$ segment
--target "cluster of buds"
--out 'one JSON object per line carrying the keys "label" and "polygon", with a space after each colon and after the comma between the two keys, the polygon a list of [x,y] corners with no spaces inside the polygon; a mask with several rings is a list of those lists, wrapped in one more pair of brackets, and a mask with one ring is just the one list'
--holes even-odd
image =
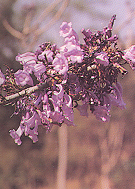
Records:
{"label": "cluster of buds", "polygon": [[122,109],[125,108],[125,104],[122,98],[122,88],[120,84],[117,80],[119,74],[125,75],[128,71],[122,66],[125,64],[129,64],[133,70],[135,67],[135,45],[125,51],[121,51],[116,44],[118,39],[117,35],[112,36],[112,28],[116,16],[114,15],[111,19],[107,27],[97,33],[93,33],[89,30],[81,29],[84,36],[84,44],[80,44],[77,33],[72,28],[72,23],[63,22],[60,28],[60,34],[64,39],[64,45],[59,48],[55,45],[51,45],[49,42],[40,45],[38,50],[34,53],[28,52],[16,55],[16,59],[23,67],[14,73],[13,70],[7,69],[7,73],[4,75],[0,70],[0,87],[1,93],[0,100],[0,104],[6,104],[11,103],[15,105],[15,110],[13,114],[17,115],[20,114],[22,118],[18,130],[10,130],[10,135],[19,146],[22,142],[20,138],[23,133],[35,142],[38,140],[38,126],[41,125],[49,132],[54,124],[61,126],[63,122],[69,125],[74,125],[73,110],[75,107],[79,110],[81,115],[88,116],[88,107],[97,119],[104,122],[109,121],[110,117],[109,113],[112,105],[116,105]]}

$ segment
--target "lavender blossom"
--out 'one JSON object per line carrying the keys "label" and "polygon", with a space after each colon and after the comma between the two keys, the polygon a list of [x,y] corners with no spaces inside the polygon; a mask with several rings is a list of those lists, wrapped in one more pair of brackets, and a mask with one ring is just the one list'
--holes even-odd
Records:
{"label": "lavender blossom", "polygon": [[132,69],[135,70],[135,45],[131,46],[128,50],[127,48],[124,52],[124,54],[123,58],[127,60],[129,62]]}
{"label": "lavender blossom", "polygon": [[27,84],[32,86],[33,85],[33,81],[29,74],[24,70],[18,70],[15,74],[14,72],[15,80],[17,85],[22,85],[23,86]]}
{"label": "lavender blossom", "polygon": [[64,74],[62,75],[66,74],[67,70],[68,72],[68,62],[64,55],[62,54],[57,54],[55,58],[52,63],[53,66],[55,71],[59,73],[60,74]]}
{"label": "lavender blossom", "polygon": [[72,37],[68,39],[68,37],[65,41],[65,45],[63,45],[60,49],[60,50],[64,55],[64,56],[68,58],[68,60],[72,62],[73,63],[77,62],[80,63],[82,62],[83,58],[83,53],[79,45],[76,43],[75,38],[73,35]]}
{"label": "lavender blossom", "polygon": [[109,97],[110,99],[112,104],[121,108],[122,109],[124,109],[126,104],[124,102],[122,98],[122,88],[120,84],[120,83],[117,82],[116,85],[114,85],[112,90],[110,94],[109,93]]}
{"label": "lavender blossom", "polygon": [[30,118],[30,113],[28,112],[27,111],[26,115],[27,116],[22,118],[23,122],[23,125],[25,125],[25,129],[24,133],[25,131],[25,136],[29,135],[27,136],[30,136],[28,137],[32,139],[34,143],[38,141],[37,134],[38,136],[38,126],[41,122],[40,123],[40,119],[37,113],[35,112],[34,111],[32,115]]}
{"label": "lavender blossom", "polygon": [[73,114],[72,103],[72,99],[69,95],[65,94],[64,95],[64,102],[62,107],[64,119],[64,122],[68,125],[74,125],[73,120],[74,122]]}
{"label": "lavender blossom", "polygon": [[103,106],[97,105],[99,106],[95,106],[94,108],[94,112],[93,112],[97,119],[102,121],[105,122],[109,121],[110,120],[110,116],[108,108]]}
{"label": "lavender blossom", "polygon": [[4,75],[1,71],[0,69],[0,85],[2,85],[3,84],[5,80],[5,76]]}
{"label": "lavender blossom", "polygon": [[73,36],[74,36],[76,41],[78,42],[79,40],[77,33],[73,30],[71,21],[70,23],[65,22],[64,21],[60,27],[60,33],[59,31],[60,35],[61,36],[65,38],[69,37],[67,38],[69,38]]}
{"label": "lavender blossom", "polygon": [[22,135],[25,129],[25,125],[24,127],[21,123],[19,127],[16,132],[14,129],[9,131],[10,132],[10,136],[14,139],[15,143],[18,143],[16,144],[21,145],[22,142],[20,138]]}
{"label": "lavender blossom", "polygon": [[50,50],[44,50],[38,57],[39,60],[46,60],[46,57],[48,62],[52,62],[53,60],[53,52]]}
{"label": "lavender blossom", "polygon": [[61,48],[60,46],[60,50],[64,55],[64,56],[68,58],[68,60],[72,62],[73,63],[77,62],[80,63],[82,62],[83,58],[83,53],[81,49],[79,44],[79,40],[78,36],[74,30],[73,31],[71,23],[69,23],[63,22],[60,28],[61,29],[60,34],[63,37],[65,37],[65,46],[64,44]]}
{"label": "lavender blossom", "polygon": [[45,65],[42,64],[44,63],[37,63],[39,64],[35,64],[33,70],[34,74],[37,78],[37,80],[40,80],[41,75],[46,71],[46,69]]}
{"label": "lavender blossom", "polygon": [[28,52],[23,54],[19,54],[16,56],[16,60],[20,62],[20,64],[24,65],[23,66],[23,69],[29,73],[32,73],[34,65],[36,64],[36,61],[37,59],[35,54],[31,52]]}

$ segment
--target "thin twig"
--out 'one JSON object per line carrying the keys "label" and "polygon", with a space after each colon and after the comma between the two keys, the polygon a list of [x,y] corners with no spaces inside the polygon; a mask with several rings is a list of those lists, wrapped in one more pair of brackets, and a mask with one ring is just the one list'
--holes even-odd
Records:
{"label": "thin twig", "polygon": [[[31,16],[31,12],[27,14],[24,24],[22,32],[18,31],[11,26],[10,25],[7,21],[8,20],[4,20],[3,23],[4,26],[10,34],[17,38],[21,40],[21,44],[24,49],[25,47],[25,50],[30,50],[34,47],[35,43],[41,34],[46,31],[59,19],[66,8],[70,0],[55,0],[51,5],[46,8],[40,16],[36,19],[36,23],[32,26],[30,26],[30,22],[32,17]],[[40,23],[42,22],[49,13],[49,12],[53,11],[53,9],[61,2],[63,2],[61,6],[57,12],[51,20],[42,28],[38,28]],[[29,44],[27,44],[27,42],[29,39]],[[30,38],[31,37],[33,38]]]}
{"label": "thin twig", "polygon": [[30,32],[30,25],[32,18],[32,11],[29,11],[31,12],[27,12],[29,13],[27,14],[24,22],[23,29],[22,33],[25,35],[29,34]]}

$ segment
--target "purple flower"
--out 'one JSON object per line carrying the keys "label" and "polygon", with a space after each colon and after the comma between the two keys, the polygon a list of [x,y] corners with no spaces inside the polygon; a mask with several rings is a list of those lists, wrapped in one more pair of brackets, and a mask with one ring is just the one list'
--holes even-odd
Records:
{"label": "purple flower", "polygon": [[68,94],[64,94],[64,100],[62,108],[64,118],[64,122],[68,125],[74,125],[73,120],[74,122],[73,109],[72,104],[72,100],[70,96]]}
{"label": "purple flower", "polygon": [[68,57],[69,61],[72,61],[72,63],[79,62],[77,63],[81,63],[83,59],[83,53],[79,45],[76,43],[75,38],[73,35],[71,38],[67,38],[65,41],[65,46],[64,44],[61,48],[60,46],[60,51],[65,55],[63,56]]}
{"label": "purple flower", "polygon": [[62,114],[62,112],[58,111],[53,111],[55,112],[51,112],[50,117],[51,118],[53,123],[62,123],[64,118]]}
{"label": "purple flower", "polygon": [[94,106],[94,110],[93,114],[95,115],[97,119],[103,121],[104,122],[108,122],[110,120],[110,116],[108,108],[106,106],[102,106],[98,105],[99,106]]}
{"label": "purple flower", "polygon": [[41,120],[41,123],[44,125],[48,125],[49,128],[52,123],[52,120],[50,119],[51,111],[49,106],[48,105],[44,105],[44,110],[43,111],[37,110],[37,112]]}
{"label": "purple flower", "polygon": [[32,86],[33,85],[33,81],[29,74],[24,70],[18,70],[15,74],[14,72],[15,80],[17,85],[22,85],[23,86],[27,84]]}
{"label": "purple flower", "polygon": [[50,121],[49,119],[51,112],[51,110],[48,97],[48,94],[44,94],[41,99],[42,103],[43,103],[42,107],[42,111],[38,110],[37,111],[38,114],[40,118],[42,123],[45,124],[51,125],[50,124],[51,119]]}
{"label": "purple flower", "polygon": [[10,136],[14,139],[15,143],[18,143],[16,144],[21,145],[22,142],[20,138],[22,135],[24,131],[25,127],[25,125],[24,127],[21,123],[19,127],[16,132],[14,129],[9,131],[10,132]]}
{"label": "purple flower", "polygon": [[109,62],[109,56],[108,58],[107,53],[103,52],[99,53],[97,53],[96,56],[96,60],[98,64],[101,64],[105,66],[108,66]]}
{"label": "purple flower", "polygon": [[51,101],[53,105],[54,110],[55,111],[51,112],[50,117],[51,118],[53,122],[62,123],[64,118],[62,114],[63,114],[60,107],[62,107],[63,102],[63,98],[64,92],[63,88],[61,84],[59,84],[55,85],[59,88],[59,92],[55,91],[54,90],[54,95],[51,96],[53,97],[48,99],[51,100]]}
{"label": "purple flower", "polygon": [[25,133],[26,137],[28,134],[29,138],[30,138],[32,139],[34,143],[38,141],[37,134],[38,136],[38,125],[41,124],[40,119],[38,114],[34,111],[32,116],[30,118],[30,116],[29,112],[26,113],[26,117],[23,117],[22,119],[25,126]]}
{"label": "purple flower", "polygon": [[1,71],[0,69],[0,85],[2,85],[3,84],[5,80],[5,76],[4,75]]}
{"label": "purple flower", "polygon": [[23,69],[29,73],[32,73],[34,65],[36,64],[37,59],[35,54],[31,52],[27,52],[27,53],[17,55],[16,58],[16,60],[20,62],[23,66]]}
{"label": "purple flower", "polygon": [[60,35],[61,36],[65,38],[68,37],[69,38],[73,36],[74,36],[76,41],[78,42],[79,40],[77,33],[72,29],[72,23],[70,22],[71,23],[63,22],[61,26],[60,27],[60,33],[59,31]]}
{"label": "purple flower", "polygon": [[86,38],[90,38],[90,37],[92,33],[89,29],[85,30],[83,27],[82,30],[81,30],[83,34],[84,34]]}
{"label": "purple flower", "polygon": [[129,62],[132,69],[135,70],[135,45],[131,46],[128,50],[127,48],[124,52],[125,53],[123,57],[125,59]]}
{"label": "purple flower", "polygon": [[52,94],[52,97],[53,98],[49,99],[53,101],[53,105],[54,103],[56,108],[56,105],[60,107],[62,106],[63,100],[64,91],[62,85],[60,84],[56,84],[56,85],[59,89],[59,93],[58,91],[54,91],[53,95],[54,94],[53,96]]}
{"label": "purple flower", "polygon": [[65,22],[64,21],[60,27],[61,31],[60,32],[60,36],[64,37],[65,39],[65,45],[63,45],[60,49],[60,50],[64,55],[65,56],[67,57],[69,61],[72,61],[72,63],[79,62],[77,63],[81,63],[83,59],[83,53],[80,47],[78,41],[79,43],[79,39],[78,36],[74,30],[73,31],[71,22],[69,23]]}
{"label": "purple flower", "polygon": [[126,104],[124,102],[122,98],[122,88],[120,84],[120,83],[117,82],[116,85],[113,86],[113,89],[110,94],[108,94],[109,97],[112,104],[121,108],[122,109],[124,109]]}
{"label": "purple flower", "polygon": [[53,60],[53,52],[50,50],[46,50],[44,51],[38,56],[39,60],[45,60],[45,55],[46,57],[48,62],[52,62]]}
{"label": "purple flower", "polygon": [[63,75],[67,73],[68,69],[68,62],[64,55],[62,54],[57,54],[55,58],[52,63],[53,66],[55,71],[59,72],[58,73]]}
{"label": "purple flower", "polygon": [[84,116],[88,117],[88,111],[87,113],[88,106],[88,105],[89,104],[85,103],[81,105],[76,106],[78,107],[77,108],[79,111],[81,116]]}
{"label": "purple flower", "polygon": [[113,36],[109,38],[108,37],[108,41],[114,42],[114,41],[118,40],[118,36],[116,35]]}
{"label": "purple flower", "polygon": [[37,63],[39,64],[35,64],[33,71],[35,76],[36,76],[39,81],[41,75],[46,71],[46,69],[45,65],[42,64],[44,63]]}

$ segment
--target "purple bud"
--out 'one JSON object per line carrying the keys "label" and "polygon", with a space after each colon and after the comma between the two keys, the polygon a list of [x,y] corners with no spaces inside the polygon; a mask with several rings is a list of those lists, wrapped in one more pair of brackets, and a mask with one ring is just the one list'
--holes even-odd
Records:
{"label": "purple bud", "polygon": [[109,62],[109,56],[108,58],[107,53],[103,52],[99,53],[97,53],[96,56],[96,60],[98,64],[101,64],[105,66],[108,66]]}
{"label": "purple bud", "polygon": [[90,37],[92,33],[89,29],[87,30],[86,31],[83,27],[81,31],[85,36],[87,38],[89,38]]}

